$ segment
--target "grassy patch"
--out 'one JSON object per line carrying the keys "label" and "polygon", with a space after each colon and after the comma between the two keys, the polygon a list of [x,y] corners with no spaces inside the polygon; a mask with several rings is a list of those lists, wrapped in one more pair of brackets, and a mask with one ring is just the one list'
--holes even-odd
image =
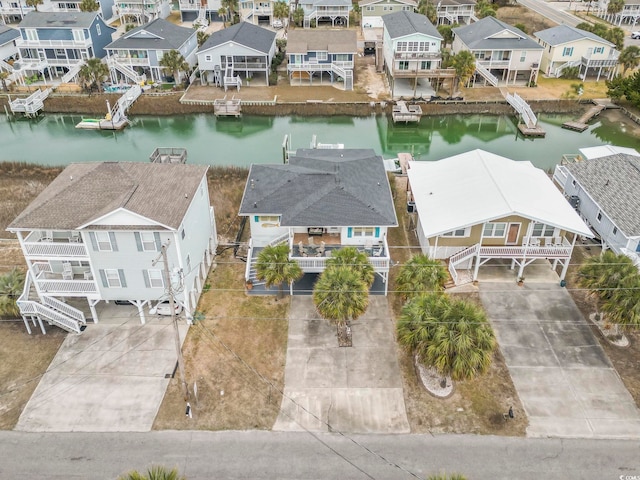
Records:
{"label": "grassy patch", "polygon": [[607,89],[604,78],[599,82],[593,81],[583,81],[579,79],[547,78],[539,76],[537,89],[541,91],[546,90],[550,92],[556,92],[557,98],[578,98],[575,94],[572,85],[577,84],[583,85],[583,93],[580,99],[607,98]]}
{"label": "grassy patch", "polygon": [[2,321],[0,325],[0,356],[1,360],[0,365],[0,429],[6,430],[14,428],[22,411],[66,336],[66,332],[60,329],[50,328],[45,336],[37,332],[30,336],[26,331],[24,325],[21,321],[12,322]]}

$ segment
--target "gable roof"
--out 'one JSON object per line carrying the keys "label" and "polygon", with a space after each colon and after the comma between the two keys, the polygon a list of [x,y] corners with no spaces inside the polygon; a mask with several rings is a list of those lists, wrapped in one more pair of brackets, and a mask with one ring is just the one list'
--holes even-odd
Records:
{"label": "gable roof", "polygon": [[567,169],[579,183],[584,191],[589,194],[610,219],[628,236],[640,236],[640,158],[634,155],[619,153],[598,158],[594,158],[566,165]]}
{"label": "gable roof", "polygon": [[109,49],[114,48],[129,49],[136,48],[158,50],[178,50],[191,37],[196,35],[196,31],[191,28],[181,27],[174,24],[163,19],[159,18],[147,24],[134,28],[107,46]]}
{"label": "gable roof", "polygon": [[464,6],[471,5],[475,6],[477,1],[473,0],[439,0],[438,5],[437,3],[438,8],[446,6]]}
{"label": "gable roof", "polygon": [[357,51],[357,33],[353,30],[337,30],[295,29],[288,32],[287,47],[287,54],[303,54],[312,51],[326,51],[330,53],[352,53]]}
{"label": "gable roof", "polygon": [[496,49],[519,50],[542,49],[544,48],[519,29],[495,18],[490,16],[482,19],[469,25],[453,28],[454,34],[471,50],[498,50]]}
{"label": "gable roof", "polygon": [[18,28],[64,28],[68,29],[77,28],[89,28],[93,23],[98,13],[96,12],[46,12],[32,11],[25,16],[22,21],[18,24]]}
{"label": "gable roof", "polygon": [[257,26],[247,22],[241,22],[213,33],[198,50],[199,53],[229,42],[237,43],[246,47],[263,53],[268,54],[275,40],[276,32]]}
{"label": "gable roof", "polygon": [[416,33],[420,33],[426,35],[442,40],[443,38],[432,23],[428,19],[425,15],[407,11],[401,11],[382,16],[384,26],[392,39],[398,38]]}
{"label": "gable roof", "polygon": [[[388,0],[361,0],[357,3],[360,7],[364,6],[373,5],[380,3],[390,3],[386,1]],[[415,7],[417,6],[417,0],[392,0],[391,4],[392,3],[397,4],[402,4],[409,5]]]}
{"label": "gable roof", "polygon": [[564,24],[534,33],[534,36],[540,39],[549,45],[556,46],[568,43],[585,39],[589,39],[610,46],[615,46],[614,44],[590,32],[567,25]]}
{"label": "gable roof", "polygon": [[304,3],[310,3],[315,6],[352,6],[352,4],[350,0],[307,0],[309,1]]}
{"label": "gable roof", "polygon": [[11,28],[0,24],[0,45],[4,45],[21,36],[17,29]]}
{"label": "gable roof", "polygon": [[281,226],[398,226],[388,180],[382,159],[371,149],[300,149],[290,157],[288,164],[252,165],[244,192],[239,215],[281,215]]}
{"label": "gable roof", "polygon": [[67,166],[59,176],[27,206],[9,226],[8,230],[35,229],[52,229],[71,230],[76,229],[118,209],[124,209],[148,218],[171,229],[178,229],[208,167],[195,165],[171,164],[102,162],[104,163],[77,163]]}
{"label": "gable roof", "polygon": [[516,161],[478,149],[433,162],[414,161],[409,164],[408,176],[424,234],[427,238],[512,215],[517,215],[583,235],[591,237],[592,233],[548,177],[544,171],[535,167],[529,161]]}

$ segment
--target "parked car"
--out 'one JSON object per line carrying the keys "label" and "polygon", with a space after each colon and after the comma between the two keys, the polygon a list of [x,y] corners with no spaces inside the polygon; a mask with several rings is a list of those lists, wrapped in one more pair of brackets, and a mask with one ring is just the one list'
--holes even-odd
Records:
{"label": "parked car", "polygon": [[130,301],[128,300],[116,300],[113,302],[117,305],[132,305]]}
{"label": "parked car", "polygon": [[[155,306],[150,309],[149,313],[152,315],[172,316],[169,299],[164,301],[160,302]],[[176,316],[182,312],[182,308],[179,304],[174,302],[174,312]]]}
{"label": "parked car", "polygon": [[272,24],[272,27],[276,29],[279,29],[283,28],[283,22],[279,19],[275,19]]}
{"label": "parked car", "polygon": [[634,39],[640,39],[640,31],[636,31],[631,33],[631,38]]}

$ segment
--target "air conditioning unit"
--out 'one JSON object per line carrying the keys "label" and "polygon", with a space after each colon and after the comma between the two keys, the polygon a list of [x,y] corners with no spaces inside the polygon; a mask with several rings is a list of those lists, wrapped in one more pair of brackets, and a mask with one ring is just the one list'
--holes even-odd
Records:
{"label": "air conditioning unit", "polygon": [[407,204],[407,212],[410,213],[415,213],[416,211],[416,206],[415,202],[411,201],[408,201]]}
{"label": "air conditioning unit", "polygon": [[580,204],[580,198],[577,196],[573,195],[569,197],[569,202],[572,207],[577,210],[579,208]]}

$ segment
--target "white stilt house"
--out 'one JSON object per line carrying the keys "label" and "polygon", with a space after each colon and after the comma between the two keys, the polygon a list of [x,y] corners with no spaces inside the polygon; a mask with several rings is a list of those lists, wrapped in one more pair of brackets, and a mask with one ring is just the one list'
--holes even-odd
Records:
{"label": "white stilt house", "polygon": [[[524,268],[535,260],[544,259],[551,261],[553,270],[561,264],[560,281],[565,277],[577,236],[593,237],[590,230],[544,172],[527,161],[516,161],[481,150],[475,150],[434,162],[411,162],[408,170],[409,190],[408,210],[415,214],[416,231],[423,252],[433,258],[447,259],[450,273],[456,285],[478,279],[479,267],[494,259],[509,259],[513,268],[518,267],[517,278],[524,278]],[[468,270],[467,275],[460,275],[460,270]]]}

